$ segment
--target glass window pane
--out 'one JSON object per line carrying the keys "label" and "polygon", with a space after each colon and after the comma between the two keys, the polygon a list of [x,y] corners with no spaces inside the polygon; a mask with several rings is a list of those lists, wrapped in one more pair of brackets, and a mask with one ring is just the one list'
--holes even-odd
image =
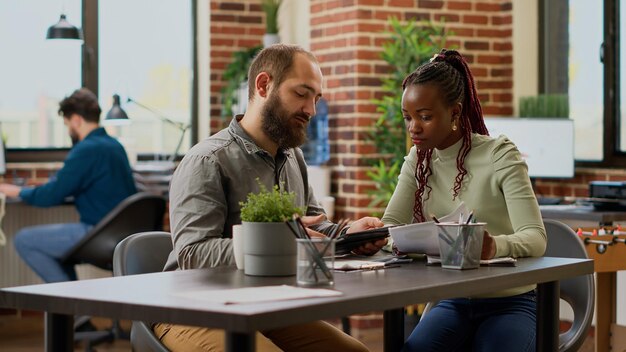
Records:
{"label": "glass window pane", "polygon": [[600,2],[584,0],[570,0],[569,35],[569,86],[570,116],[575,122],[575,156],[577,160],[599,161],[603,159],[603,66],[599,59],[599,52],[603,39],[603,7]]}
{"label": "glass window pane", "polygon": [[69,22],[80,28],[82,20],[80,0],[55,1],[41,0],[22,0],[20,1],[0,1],[0,42],[2,46],[0,57],[0,121],[8,146],[13,148],[46,147],[66,147],[71,145],[71,141],[64,126],[62,117],[57,114],[58,102],[81,85],[81,40],[46,40],[47,29],[58,21],[61,13],[65,13]]}
{"label": "glass window pane", "polygon": [[[154,1],[150,0],[108,0],[99,2],[99,93],[104,117],[111,106],[113,94],[120,94],[122,106],[131,119],[131,125],[109,128],[110,133],[119,136],[120,140],[126,147],[130,155],[134,153],[162,153],[168,155],[174,153],[181,134],[179,129],[161,120],[157,115],[188,125],[191,119],[192,47],[191,1],[171,0]],[[128,97],[158,112],[157,114],[142,108],[136,104],[126,102]],[[189,132],[186,133],[180,152],[185,152],[189,147]]]}
{"label": "glass window pane", "polygon": [[619,151],[626,152],[626,108],[624,108],[626,101],[626,39],[624,36],[626,29],[626,4],[620,2],[620,41],[619,45],[620,49],[619,55],[620,59],[620,68],[619,66],[620,74],[619,80],[620,90],[620,112],[619,131],[620,135],[619,142]]}

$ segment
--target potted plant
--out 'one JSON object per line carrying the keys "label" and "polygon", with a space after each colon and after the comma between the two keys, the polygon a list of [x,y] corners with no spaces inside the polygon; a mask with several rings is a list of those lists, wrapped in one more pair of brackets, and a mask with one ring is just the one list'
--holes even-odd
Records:
{"label": "potted plant", "polygon": [[520,117],[560,118],[569,118],[569,102],[568,95],[564,94],[542,94],[537,96],[521,97],[519,100],[519,111]]}
{"label": "potted plant", "polygon": [[278,11],[282,0],[263,0],[261,5],[264,12],[266,16],[266,33],[263,38],[264,48],[269,46],[280,42],[280,38],[278,34]]}
{"label": "potted plant", "polygon": [[257,179],[260,189],[259,193],[249,193],[245,202],[240,202],[243,233],[244,269],[245,275],[262,276],[287,276],[296,274],[296,241],[286,222],[292,219],[294,213],[300,215],[304,214],[305,209],[295,206],[295,193],[283,191],[276,185],[270,190]]}

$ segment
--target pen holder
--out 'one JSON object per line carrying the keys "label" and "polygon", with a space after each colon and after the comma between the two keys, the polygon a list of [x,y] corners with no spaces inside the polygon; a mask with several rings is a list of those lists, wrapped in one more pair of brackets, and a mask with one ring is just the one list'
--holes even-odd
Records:
{"label": "pen holder", "polygon": [[459,269],[473,269],[479,267],[480,261],[485,223],[472,223],[468,224],[450,223],[438,223],[439,250],[441,259],[442,268]]}
{"label": "pen holder", "polygon": [[314,238],[310,239],[296,239],[297,251],[297,284],[300,286],[310,287],[315,286],[330,286],[334,285],[334,280],[333,271],[335,252],[335,241],[328,238]]}

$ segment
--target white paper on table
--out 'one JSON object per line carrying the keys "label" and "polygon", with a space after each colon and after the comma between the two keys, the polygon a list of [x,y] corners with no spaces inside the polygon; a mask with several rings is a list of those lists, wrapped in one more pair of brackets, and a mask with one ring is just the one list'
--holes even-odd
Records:
{"label": "white paper on table", "polygon": [[284,285],[278,286],[266,286],[232,289],[195,291],[179,293],[174,294],[177,296],[192,299],[227,305],[232,304],[240,304],[299,299],[308,298],[341,296],[343,292],[328,289],[308,288],[304,288]]}
{"label": "white paper on table", "polygon": [[[406,253],[416,253],[439,256],[438,231],[434,221],[425,222],[393,227],[388,230],[399,251]],[[468,216],[467,206],[462,201],[457,208],[451,213],[438,219],[441,222],[457,222],[461,214]]]}
{"label": "white paper on table", "polygon": [[[517,259],[512,257],[498,257],[500,258],[484,259],[480,259],[480,265],[489,266],[516,266]],[[441,263],[441,258],[438,256],[432,256],[428,255],[427,258],[427,264],[432,265]]]}
{"label": "white paper on table", "polygon": [[365,270],[369,270],[380,269],[385,267],[385,263],[381,262],[361,260],[351,260],[335,259],[333,269],[335,270],[342,271]]}

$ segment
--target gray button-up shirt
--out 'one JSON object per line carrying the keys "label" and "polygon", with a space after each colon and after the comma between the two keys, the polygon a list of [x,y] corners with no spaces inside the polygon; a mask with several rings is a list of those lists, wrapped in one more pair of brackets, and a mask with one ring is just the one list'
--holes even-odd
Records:
{"label": "gray button-up shirt", "polygon": [[[249,192],[259,193],[257,179],[269,189],[278,183],[283,189],[295,193],[297,206],[307,208],[306,215],[317,215],[325,212],[315,198],[309,184],[305,185],[306,175],[306,168],[300,166],[296,158],[300,158],[301,165],[305,165],[302,152],[299,148],[284,150],[279,149],[275,158],[255,144],[239,125],[240,115],[231,121],[229,127],[195,145],[185,156],[174,173],[170,187],[170,222],[173,238],[174,248],[168,259],[165,270],[186,269],[227,265],[234,265],[234,259],[231,238],[232,225],[241,223],[239,201],[245,201]],[[327,221],[313,228],[327,234],[337,226]]]}

